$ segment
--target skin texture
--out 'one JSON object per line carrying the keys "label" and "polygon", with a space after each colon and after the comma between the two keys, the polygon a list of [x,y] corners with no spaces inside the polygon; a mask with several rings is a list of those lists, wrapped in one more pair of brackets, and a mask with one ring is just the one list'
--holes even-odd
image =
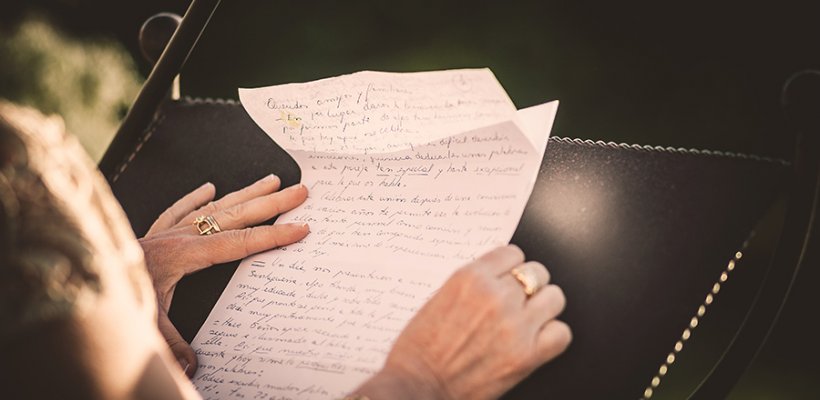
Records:
{"label": "skin texture", "polygon": [[[301,240],[310,230],[305,224],[257,225],[304,202],[308,190],[300,184],[280,191],[280,180],[273,175],[215,201],[215,187],[207,183],[179,200],[160,216],[138,246],[125,217],[97,171],[59,120],[0,103],[0,254],[0,310],[4,325],[0,325],[1,383],[10,398],[113,399],[174,399],[199,397],[183,372],[191,376],[196,369],[196,356],[166,316],[178,281],[184,276],[207,267]],[[528,299],[509,270],[524,263],[523,252],[513,245],[495,250],[458,270],[406,326],[388,357],[383,369],[356,391],[373,399],[495,399],[538,367],[563,352],[572,338],[568,326],[554,319],[564,308],[565,297],[558,287],[549,284]],[[224,231],[201,237],[191,222],[199,215],[213,215]]]}
{"label": "skin texture", "polygon": [[[560,288],[549,284],[549,273],[543,265],[533,262],[525,263],[540,272],[546,285],[528,299],[521,285],[508,271],[525,264],[524,253],[513,245],[499,248],[458,270],[409,323],[395,344],[382,371],[356,391],[373,399],[400,399],[404,396],[415,399],[496,399],[540,366],[561,354],[571,342],[571,331],[566,324],[555,319],[564,310],[565,298]],[[207,183],[181,199],[160,216],[144,238],[140,239],[159,304],[158,326],[184,371],[191,377],[197,367],[195,354],[167,317],[175,286],[183,276],[213,265],[244,257],[254,253],[299,241],[309,233],[305,224],[248,227],[265,221],[302,203],[307,197],[306,187],[298,185],[278,192],[280,181],[274,176],[268,176],[248,187],[214,202],[214,186]],[[201,237],[191,224],[198,215],[213,215],[224,232]]]}
{"label": "skin texture", "polygon": [[[167,314],[171,304],[176,285],[182,277],[213,265],[239,259],[258,252],[293,243],[305,237],[309,231],[308,224],[256,225],[294,208],[307,198],[307,189],[300,184],[279,191],[281,182],[277,176],[270,175],[241,190],[231,193],[216,201],[212,201],[215,195],[215,186],[207,183],[182,198],[161,214],[145,236],[139,240],[145,255],[146,264],[156,292],[158,307],[158,327],[185,373],[190,377],[197,370],[196,354],[170,321]],[[223,232],[202,236],[192,224],[199,215],[213,215]]]}
{"label": "skin texture", "polygon": [[[555,358],[567,348],[572,336],[569,327],[564,323],[555,319],[564,308],[565,298],[561,288],[548,284],[528,299],[519,283],[508,271],[524,263],[524,254],[518,247],[512,245],[499,248],[458,270],[409,323],[397,340],[381,372],[358,389],[356,393],[366,395],[372,399],[496,399],[527,376],[539,366]],[[530,262],[545,270],[543,265]]]}

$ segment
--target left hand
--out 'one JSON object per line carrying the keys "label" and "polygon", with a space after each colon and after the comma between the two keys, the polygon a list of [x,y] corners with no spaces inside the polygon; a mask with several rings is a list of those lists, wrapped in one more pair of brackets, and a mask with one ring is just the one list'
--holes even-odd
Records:
{"label": "left hand", "polygon": [[[158,303],[158,327],[186,374],[192,377],[197,367],[196,354],[167,317],[176,285],[182,277],[213,265],[240,259],[252,254],[299,241],[307,235],[309,228],[304,223],[254,226],[292,209],[304,202],[307,196],[307,189],[301,184],[279,191],[281,180],[274,175],[270,175],[243,189],[232,193],[212,202],[215,196],[214,184],[207,183],[182,198],[161,214],[145,236],[139,240],[145,255],[145,261],[157,295]],[[222,232],[201,236],[192,222],[200,215],[211,215],[217,222]]]}

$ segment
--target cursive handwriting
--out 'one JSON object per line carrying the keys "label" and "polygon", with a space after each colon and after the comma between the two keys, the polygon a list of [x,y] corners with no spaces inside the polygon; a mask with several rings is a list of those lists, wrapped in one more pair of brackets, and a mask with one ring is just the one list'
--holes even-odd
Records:
{"label": "cursive handwriting", "polygon": [[[533,186],[546,138],[538,149],[513,119],[515,109],[488,69],[412,74],[361,73],[311,83],[242,91],[241,100],[253,119],[291,154],[301,168],[303,183],[311,189],[308,199],[300,207],[280,217],[277,223],[308,222],[312,232],[302,241],[247,258],[241,264],[193,342],[201,365],[193,381],[205,398],[314,399],[339,398],[379,370],[396,337],[411,318],[457,267],[510,240]],[[551,122],[555,108],[540,113]]]}

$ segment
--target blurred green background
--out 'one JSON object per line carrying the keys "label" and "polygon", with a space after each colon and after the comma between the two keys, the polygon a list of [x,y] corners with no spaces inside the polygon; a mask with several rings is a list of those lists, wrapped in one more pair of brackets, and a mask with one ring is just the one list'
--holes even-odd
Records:
{"label": "blurred green background", "polygon": [[[365,69],[403,71],[490,66],[519,108],[554,99],[562,100],[553,135],[656,145],[738,151],[789,159],[794,135],[785,126],[778,106],[781,84],[797,70],[820,67],[820,1],[782,1],[777,3],[719,2],[451,1],[301,1],[224,0],[182,73],[182,95],[236,98],[236,88],[312,80]],[[151,66],[140,57],[136,34],[145,18],[163,10],[183,14],[188,1],[31,0],[4,5],[0,20],[0,97],[62,115],[92,156],[98,160]],[[818,354],[815,338],[818,268],[810,268],[802,274],[769,343],[733,393],[732,399],[820,399]],[[665,393],[665,398],[677,398],[681,393]]]}

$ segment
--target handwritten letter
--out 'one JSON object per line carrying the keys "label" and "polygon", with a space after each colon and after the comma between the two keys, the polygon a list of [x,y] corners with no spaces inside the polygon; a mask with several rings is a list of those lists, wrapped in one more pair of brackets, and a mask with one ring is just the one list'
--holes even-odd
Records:
{"label": "handwritten letter", "polygon": [[455,269],[511,238],[534,183],[557,107],[557,101],[517,112],[490,70],[459,70],[404,74],[364,72],[314,82],[240,91],[241,102],[255,122],[297,160],[310,195],[302,206],[280,217],[277,223],[308,222],[312,233],[296,244],[245,258],[193,342],[201,366],[193,381],[205,399],[330,399],[342,397],[380,369],[392,344],[404,325]]}

